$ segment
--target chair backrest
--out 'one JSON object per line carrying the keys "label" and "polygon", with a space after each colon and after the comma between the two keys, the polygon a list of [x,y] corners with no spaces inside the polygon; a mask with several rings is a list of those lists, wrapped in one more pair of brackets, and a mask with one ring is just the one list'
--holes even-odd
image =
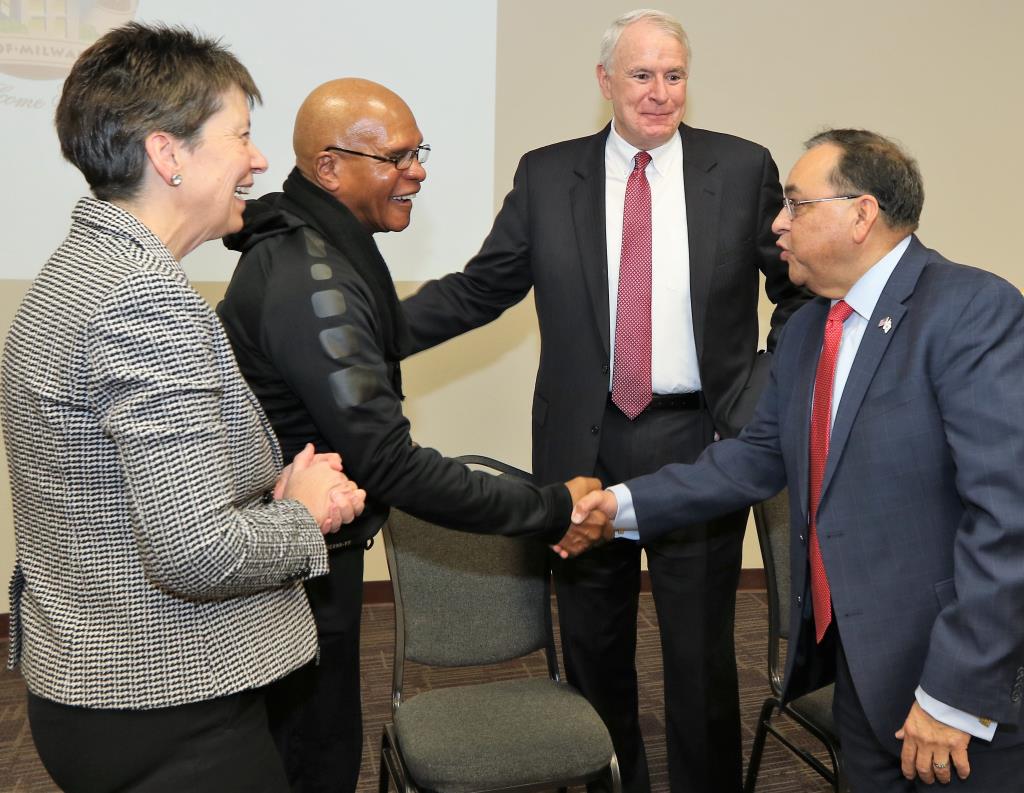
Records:
{"label": "chair backrest", "polygon": [[788,490],[784,489],[777,495],[754,506],[754,517],[765,571],[768,600],[769,639],[768,648],[769,681],[774,694],[778,697],[781,693],[783,671],[780,662],[780,644],[789,638],[790,568],[790,518]]}
{"label": "chair backrest", "polygon": [[[401,697],[402,668],[405,659],[423,664],[448,667],[498,663],[544,649],[547,654],[549,673],[556,678],[558,673],[551,622],[549,570],[551,552],[542,541],[453,531],[393,508],[384,529],[385,546],[394,595],[396,619],[396,646],[392,704],[397,707]],[[487,463],[486,458],[476,458],[471,461]]]}

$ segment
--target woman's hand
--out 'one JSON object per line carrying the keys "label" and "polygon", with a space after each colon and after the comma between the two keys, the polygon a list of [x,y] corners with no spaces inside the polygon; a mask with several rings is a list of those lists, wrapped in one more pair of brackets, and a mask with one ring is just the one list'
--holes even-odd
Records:
{"label": "woman's hand", "polygon": [[349,523],[363,511],[366,493],[342,473],[341,457],[335,453],[317,454],[312,444],[308,444],[282,472],[275,485],[273,494],[275,499],[283,498],[297,500],[309,510],[324,534],[336,532],[343,524]]}

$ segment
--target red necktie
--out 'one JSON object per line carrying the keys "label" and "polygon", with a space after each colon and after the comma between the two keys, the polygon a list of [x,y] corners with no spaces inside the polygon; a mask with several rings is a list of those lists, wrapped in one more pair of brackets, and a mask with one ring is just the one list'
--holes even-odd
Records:
{"label": "red necktie", "polygon": [[612,400],[630,420],[635,419],[649,404],[652,397],[651,374],[651,276],[652,264],[651,199],[650,188],[645,175],[645,168],[652,158],[648,152],[640,151],[635,156],[635,166],[628,180],[625,194],[616,317]]}
{"label": "red necktie", "polygon": [[809,459],[810,463],[809,486],[809,552],[812,602],[816,633],[816,641],[820,643],[832,619],[832,607],[831,596],[818,538],[816,517],[828,454],[831,429],[831,405],[835,371],[843,330],[843,324],[854,310],[841,299],[830,309],[825,328],[823,345],[819,360],[815,381],[810,430]]}

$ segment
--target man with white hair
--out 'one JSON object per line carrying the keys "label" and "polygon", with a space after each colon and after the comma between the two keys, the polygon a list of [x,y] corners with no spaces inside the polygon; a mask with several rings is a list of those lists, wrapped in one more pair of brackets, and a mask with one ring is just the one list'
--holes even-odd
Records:
{"label": "man with white hair", "polygon": [[[618,18],[605,33],[597,75],[602,94],[612,103],[613,122],[597,134],[532,151],[522,158],[511,190],[480,252],[463,271],[427,284],[403,303],[416,352],[491,321],[533,289],[543,342],[533,407],[533,467],[538,482],[563,481],[573,474],[591,473],[607,483],[647,473],[669,462],[691,462],[716,438],[736,435],[749,417],[768,370],[768,356],[758,356],[758,276],[765,273],[767,294],[776,305],[767,347],[772,350],[783,322],[806,298],[789,280],[776,250],[770,224],[783,203],[777,169],[767,149],[748,141],[683,125],[691,47],[679,22],[663,12],[643,8]],[[741,744],[733,623],[746,514],[746,509],[704,524],[683,526],[647,545],[620,540],[554,567],[567,678],[591,700],[609,726],[628,792],[650,789],[639,723],[635,655],[641,548],[646,550],[663,646],[668,762],[672,790],[728,793],[741,787]]]}

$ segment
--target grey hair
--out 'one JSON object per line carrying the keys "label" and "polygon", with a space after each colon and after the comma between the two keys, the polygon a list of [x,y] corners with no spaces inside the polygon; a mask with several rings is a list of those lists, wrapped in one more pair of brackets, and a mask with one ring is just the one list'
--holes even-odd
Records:
{"label": "grey hair", "polygon": [[677,20],[667,13],[659,10],[646,8],[633,10],[622,15],[613,21],[603,34],[600,47],[600,55],[599,62],[606,71],[610,71],[613,54],[622,33],[627,27],[637,22],[643,21],[648,22],[663,32],[677,39],[684,48],[688,63],[692,54],[689,41],[685,30]]}
{"label": "grey hair", "polygon": [[881,212],[889,227],[895,230],[913,231],[917,229],[924,201],[923,180],[917,163],[895,142],[877,133],[860,129],[828,129],[815,135],[804,144],[809,149],[828,143],[842,150],[837,165],[829,177],[830,184],[840,192],[872,195],[878,201]]}
{"label": "grey hair", "polygon": [[198,142],[203,124],[222,107],[222,95],[235,86],[244,93],[251,107],[262,98],[248,70],[217,40],[181,27],[133,22],[105,33],[79,56],[65,81],[54,119],[63,156],[83,173],[95,197],[107,201],[132,199],[142,187],[146,159],[145,140],[149,133],[160,130],[178,137],[191,149]]}

